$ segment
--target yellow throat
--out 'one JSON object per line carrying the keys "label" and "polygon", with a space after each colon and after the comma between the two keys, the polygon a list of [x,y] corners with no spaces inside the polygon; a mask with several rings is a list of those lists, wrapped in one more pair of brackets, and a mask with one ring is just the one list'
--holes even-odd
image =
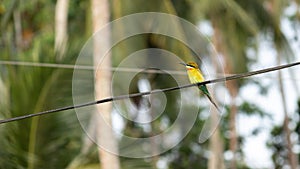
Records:
{"label": "yellow throat", "polygon": [[191,83],[197,83],[205,81],[204,77],[203,77],[202,73],[199,68],[197,64],[198,63],[193,62],[189,62],[185,64],[185,65],[189,79]]}

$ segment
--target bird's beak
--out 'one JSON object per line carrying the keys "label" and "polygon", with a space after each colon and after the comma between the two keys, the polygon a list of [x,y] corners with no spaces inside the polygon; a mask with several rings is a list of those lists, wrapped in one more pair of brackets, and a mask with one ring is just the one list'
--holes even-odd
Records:
{"label": "bird's beak", "polygon": [[181,62],[179,64],[186,66],[187,66],[185,63]]}

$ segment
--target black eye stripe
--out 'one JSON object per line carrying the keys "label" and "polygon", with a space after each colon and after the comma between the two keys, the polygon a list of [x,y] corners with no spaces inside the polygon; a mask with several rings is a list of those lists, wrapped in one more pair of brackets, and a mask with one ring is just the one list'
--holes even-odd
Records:
{"label": "black eye stripe", "polygon": [[194,68],[195,68],[195,66],[188,64],[186,65]]}

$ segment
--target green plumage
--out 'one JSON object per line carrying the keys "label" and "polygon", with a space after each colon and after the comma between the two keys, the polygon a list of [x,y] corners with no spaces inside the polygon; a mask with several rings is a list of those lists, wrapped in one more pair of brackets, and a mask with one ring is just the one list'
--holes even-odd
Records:
{"label": "green plumage", "polygon": [[206,95],[210,95],[210,94],[206,86],[207,85],[199,85],[198,88]]}
{"label": "green plumage", "polygon": [[220,114],[221,112],[221,111],[210,95],[210,94],[206,86],[207,85],[198,85],[198,88],[204,93],[202,94],[206,94],[205,95],[216,108],[219,112]]}

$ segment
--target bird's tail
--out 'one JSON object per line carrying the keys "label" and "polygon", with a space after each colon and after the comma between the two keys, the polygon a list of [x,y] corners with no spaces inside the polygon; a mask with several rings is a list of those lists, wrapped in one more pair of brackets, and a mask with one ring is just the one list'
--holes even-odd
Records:
{"label": "bird's tail", "polygon": [[221,114],[221,110],[220,109],[216,103],[210,95],[211,94],[205,94],[212,104],[213,104],[220,114]]}

